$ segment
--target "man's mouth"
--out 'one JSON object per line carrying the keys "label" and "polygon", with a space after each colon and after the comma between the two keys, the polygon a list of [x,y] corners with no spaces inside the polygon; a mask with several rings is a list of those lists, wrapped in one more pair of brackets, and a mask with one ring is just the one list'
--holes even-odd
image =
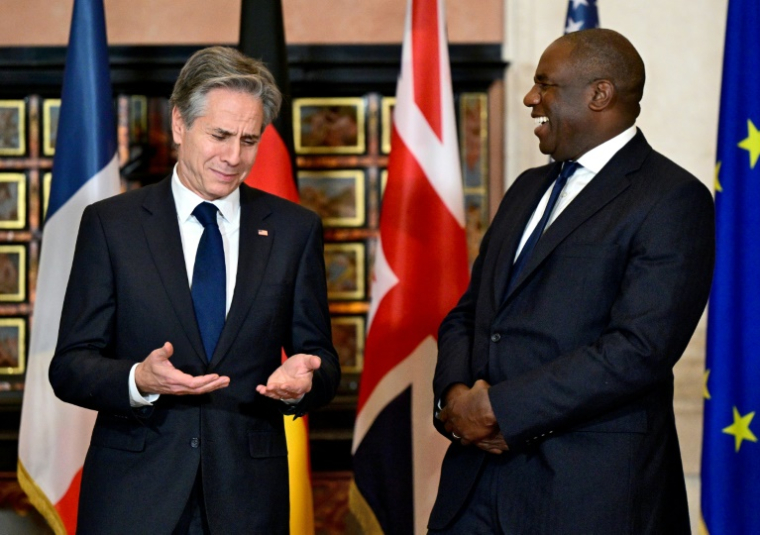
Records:
{"label": "man's mouth", "polygon": [[549,123],[549,118],[545,116],[540,116],[538,117],[534,117],[534,122],[536,126],[534,130],[534,134],[538,136],[539,132],[543,125]]}

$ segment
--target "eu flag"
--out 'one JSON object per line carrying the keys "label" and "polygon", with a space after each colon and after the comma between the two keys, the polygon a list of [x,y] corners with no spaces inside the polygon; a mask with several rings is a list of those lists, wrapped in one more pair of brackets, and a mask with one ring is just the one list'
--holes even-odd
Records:
{"label": "eu flag", "polygon": [[730,0],[726,30],[717,157],[715,172],[717,239],[717,257],[708,317],[707,356],[704,387],[705,406],[702,466],[702,515],[705,531],[712,535],[760,533],[760,442],[760,419],[754,416],[760,409],[760,164],[760,54],[760,3],[756,0]]}

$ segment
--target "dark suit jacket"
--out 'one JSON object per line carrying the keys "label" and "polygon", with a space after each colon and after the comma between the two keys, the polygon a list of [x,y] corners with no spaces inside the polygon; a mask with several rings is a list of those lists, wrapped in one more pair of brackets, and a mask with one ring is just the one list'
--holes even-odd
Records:
{"label": "dark suit jacket", "polygon": [[[669,534],[690,532],[684,480],[673,410],[673,367],[688,343],[706,304],[711,282],[714,254],[714,207],[709,191],[694,177],[652,149],[640,133],[619,151],[546,231],[508,296],[504,293],[515,252],[530,215],[560,169],[557,163],[525,171],[508,191],[484,240],[466,293],[441,325],[434,390],[440,400],[450,385],[484,379],[492,385],[489,395],[498,423],[510,450],[498,460],[505,475],[498,515],[510,534]],[[430,528],[446,527],[459,512],[489,454],[453,442],[444,460],[438,497],[430,519]],[[439,430],[446,434],[440,421],[434,421]]]}
{"label": "dark suit jacket", "polygon": [[[99,412],[83,470],[78,532],[85,534],[169,534],[177,524],[200,466],[210,527],[213,533],[287,533],[289,516],[287,451],[283,425],[283,403],[258,395],[255,390],[280,364],[282,347],[287,354],[306,353],[321,356],[322,366],[314,375],[313,390],[295,407],[298,414],[328,402],[335,393],[340,374],[337,356],[332,345],[326,293],[321,222],[313,212],[245,185],[240,188],[241,215],[239,264],[233,301],[212,361],[207,363],[192,305],[170,179],[91,205],[84,211],[64,306],[57,349],[50,368],[50,380],[60,399]],[[152,408],[132,409],[129,404],[128,375],[131,367],[167,341],[174,345],[173,365],[191,375],[215,373],[231,377],[229,387],[201,396],[161,396]]]}

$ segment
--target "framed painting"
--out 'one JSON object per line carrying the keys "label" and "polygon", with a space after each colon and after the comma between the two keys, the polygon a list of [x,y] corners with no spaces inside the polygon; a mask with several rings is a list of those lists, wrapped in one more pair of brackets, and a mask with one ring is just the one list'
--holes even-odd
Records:
{"label": "framed painting", "polygon": [[384,192],[386,188],[388,177],[388,171],[387,169],[383,169],[380,173],[380,192],[381,200],[384,195]]}
{"label": "framed painting", "polygon": [[61,101],[60,99],[46,99],[43,104],[43,140],[42,151],[44,156],[54,156],[56,143]]}
{"label": "framed painting", "polygon": [[143,95],[131,95],[129,99],[129,136],[130,142],[137,143],[142,143],[147,142],[148,128],[148,105],[147,96]]}
{"label": "framed painting", "polygon": [[22,302],[26,300],[27,253],[26,245],[20,244],[2,244],[0,247],[0,302]]}
{"label": "framed painting", "polygon": [[23,374],[25,370],[26,352],[26,319],[18,317],[4,317],[0,319],[0,374],[7,375],[18,375]]}
{"label": "framed painting", "polygon": [[0,100],[0,156],[22,156],[26,154],[26,104],[24,100]]}
{"label": "framed painting", "polygon": [[381,104],[382,127],[381,134],[381,150],[383,154],[389,154],[391,150],[392,124],[393,116],[393,112],[396,102],[396,97],[383,97]]}
{"label": "framed painting", "polygon": [[363,366],[365,334],[365,316],[336,316],[331,319],[332,327],[332,339],[338,355],[342,371],[346,373],[361,373]]}
{"label": "framed painting", "polygon": [[27,178],[25,173],[0,173],[0,229],[16,230],[25,228],[27,225]]}
{"label": "framed painting", "polygon": [[341,243],[327,243],[324,247],[324,251],[327,279],[328,298],[339,300],[361,300],[366,298],[365,262],[366,254],[364,243],[352,242],[343,242]]}
{"label": "framed painting", "polygon": [[299,171],[298,176],[298,184],[301,204],[319,214],[326,227],[360,227],[365,225],[366,221],[365,198],[365,175],[363,170],[330,170],[328,171]]}
{"label": "framed painting", "polygon": [[488,181],[488,103],[486,93],[463,93],[460,98],[459,104],[460,122],[459,127],[460,151],[462,162],[463,181],[465,189],[480,188],[486,188]]}
{"label": "framed painting", "polygon": [[52,178],[52,172],[47,172],[42,175],[41,194],[42,192],[42,221],[44,222],[46,215],[48,205],[49,201]]}
{"label": "framed painting", "polygon": [[298,154],[363,154],[366,150],[365,121],[366,107],[365,100],[359,96],[349,98],[303,98],[294,100],[293,118],[295,149]]}

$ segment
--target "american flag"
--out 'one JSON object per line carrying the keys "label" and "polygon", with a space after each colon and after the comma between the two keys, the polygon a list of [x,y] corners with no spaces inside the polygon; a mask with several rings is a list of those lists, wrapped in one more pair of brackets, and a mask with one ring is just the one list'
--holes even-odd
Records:
{"label": "american flag", "polygon": [[569,0],[568,8],[564,32],[565,34],[574,32],[580,30],[595,28],[599,27],[599,19],[596,0]]}

